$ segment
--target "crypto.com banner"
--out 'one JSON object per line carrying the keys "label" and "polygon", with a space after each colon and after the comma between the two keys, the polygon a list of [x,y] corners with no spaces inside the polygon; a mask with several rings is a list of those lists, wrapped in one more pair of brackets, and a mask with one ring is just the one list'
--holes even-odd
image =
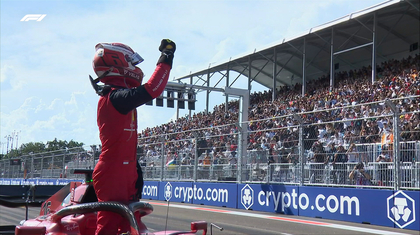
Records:
{"label": "crypto.com banner", "polygon": [[329,219],[361,223],[368,223],[378,225],[419,230],[419,214],[420,192],[416,191],[402,191],[340,188],[293,186],[258,184],[238,184],[238,209],[250,209],[258,211],[263,211],[311,217],[319,217]]}
{"label": "crypto.com banner", "polygon": [[[182,182],[160,182],[159,187],[159,200],[188,203],[195,204],[199,204],[233,208],[237,208],[237,204],[236,200],[237,196],[237,184],[219,183],[204,183]],[[145,186],[146,188],[149,182],[145,182]]]}
{"label": "crypto.com banner", "polygon": [[143,198],[186,203],[208,205],[258,211],[262,211],[301,216],[314,217],[353,222],[416,230],[420,230],[420,191],[402,191],[367,189],[294,186],[288,186],[277,184],[237,184],[221,183],[165,182],[146,181],[143,193]]}

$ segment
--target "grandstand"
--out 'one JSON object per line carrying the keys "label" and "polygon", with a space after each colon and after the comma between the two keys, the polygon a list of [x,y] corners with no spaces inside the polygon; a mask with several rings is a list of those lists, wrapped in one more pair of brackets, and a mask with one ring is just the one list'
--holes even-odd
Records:
{"label": "grandstand", "polygon": [[[181,81],[188,80],[191,85],[204,80],[203,87],[209,86],[215,78],[218,84],[223,80],[233,88],[237,79],[246,79],[251,93],[249,115],[246,123],[247,128],[246,155],[238,147],[243,133],[238,124],[239,101],[231,100],[216,106],[210,112],[208,103],[204,111],[180,118],[173,122],[139,131],[139,145],[138,154],[146,180],[234,182],[245,182],[300,185],[316,185],[342,187],[360,187],[420,190],[420,108],[419,7],[419,0],[390,0],[313,28],[303,35],[282,41],[274,45],[208,68],[177,79]],[[82,149],[69,153],[65,152],[49,156],[24,156],[23,166],[12,166],[8,161],[0,161],[1,178],[38,177],[75,177],[67,173],[64,168],[94,168],[100,149],[93,148],[91,152]],[[367,184],[361,185],[349,176],[359,162],[363,162],[370,179]],[[251,92],[251,86],[252,81],[267,87],[265,92]],[[338,154],[346,154],[348,159],[338,161]],[[337,152],[340,146],[344,147],[344,152]],[[209,99],[210,91],[203,90]],[[233,81],[228,79],[237,76]]]}
{"label": "grandstand", "polygon": [[[246,78],[251,91],[251,81],[267,87],[267,91],[252,94],[250,98],[251,107],[249,111],[247,147],[248,152],[242,159],[246,166],[236,166],[235,170],[243,173],[232,174],[228,163],[233,144],[237,146],[241,130],[237,128],[239,107],[237,100],[215,106],[213,112],[209,111],[208,103],[205,111],[159,126],[143,130],[140,134],[140,145],[148,145],[142,158],[146,165],[151,164],[154,168],[146,174],[158,179],[155,173],[165,178],[165,169],[155,170],[156,165],[164,166],[169,160],[166,153],[175,152],[182,161],[183,156],[189,156],[191,162],[198,165],[194,168],[206,172],[201,178],[199,173],[193,175],[195,180],[240,179],[269,182],[317,184],[353,184],[347,177],[358,161],[363,161],[372,176],[371,185],[378,186],[399,187],[405,185],[418,187],[419,135],[419,50],[419,14],[418,1],[388,1],[354,13],[313,28],[301,36],[287,40],[266,48],[190,74],[177,80],[189,80],[191,85],[203,81],[202,87],[209,86],[215,78],[218,85],[223,79],[232,86],[237,79]],[[346,151],[351,144],[356,144],[357,162],[335,163],[333,159],[335,149],[331,149],[331,143],[344,146]],[[218,164],[206,167],[200,165],[207,154]],[[182,180],[182,173],[190,171],[190,167],[184,167],[181,163],[178,174],[170,174]],[[386,163],[376,158],[385,153],[385,148],[391,155]],[[300,165],[291,163],[289,154],[295,155]],[[322,149],[314,150],[313,143],[321,143]],[[238,75],[232,85],[229,80],[231,74]],[[339,175],[345,177],[345,181],[337,179]],[[206,90],[208,99],[211,90]],[[333,167],[340,164],[346,165],[342,167]],[[398,172],[392,169],[405,169]],[[268,158],[274,159],[268,164]]]}

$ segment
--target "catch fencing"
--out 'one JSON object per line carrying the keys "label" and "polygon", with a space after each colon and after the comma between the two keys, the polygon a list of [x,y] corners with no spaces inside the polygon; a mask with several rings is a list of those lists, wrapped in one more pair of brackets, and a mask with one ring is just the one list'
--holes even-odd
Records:
{"label": "catch fencing", "polygon": [[[292,115],[280,115],[264,119],[250,121],[246,123],[247,129],[242,129],[238,123],[219,126],[209,124],[207,128],[198,129],[188,128],[178,132],[169,128],[160,132],[156,128],[145,137],[139,138],[138,156],[145,180],[170,181],[261,183],[339,187],[406,189],[420,190],[420,114],[417,108],[399,110],[405,105],[416,104],[418,97],[404,97],[406,98],[331,108],[307,112],[296,112]],[[81,148],[53,153],[36,154],[21,157],[21,165],[12,165],[10,160],[0,160],[0,178],[35,177],[80,177],[68,174],[71,168],[94,168],[101,149],[94,146],[87,150]]]}
{"label": "catch fencing", "polygon": [[[81,147],[77,148],[54,151],[30,154],[21,156],[18,158],[4,160],[0,160],[0,178],[79,178],[84,178],[80,175],[75,175],[71,173],[71,169],[81,168],[86,169],[93,169],[97,161],[94,158],[94,151],[90,150],[88,151]],[[99,156],[96,150],[96,157]]]}
{"label": "catch fencing", "polygon": [[[346,106],[274,117],[267,119],[248,121],[248,130],[241,130],[239,125],[227,125],[170,133],[155,133],[150,137],[139,139],[140,146],[146,146],[140,156],[146,180],[210,181],[252,183],[278,183],[285,184],[369,188],[420,189],[420,125],[418,108],[406,109],[402,112],[398,109],[411,104],[418,105],[414,102],[419,97],[406,97],[402,99],[386,100],[377,102]],[[246,136],[246,151],[241,151],[242,136]]]}

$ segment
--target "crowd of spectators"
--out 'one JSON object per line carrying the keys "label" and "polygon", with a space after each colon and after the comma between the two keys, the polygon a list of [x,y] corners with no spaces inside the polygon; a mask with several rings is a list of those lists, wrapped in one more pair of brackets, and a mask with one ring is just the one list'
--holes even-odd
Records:
{"label": "crowd of spectators", "polygon": [[[393,127],[391,108],[382,102],[387,99],[401,98],[395,103],[399,109],[401,114],[400,119],[401,141],[420,141],[420,108],[420,101],[419,54],[399,60],[392,59],[377,65],[377,77],[373,84],[371,77],[371,67],[363,67],[358,70],[342,71],[335,74],[334,79],[335,86],[330,89],[330,79],[328,75],[319,78],[308,82],[305,95],[301,95],[302,84],[296,84],[292,87],[288,86],[279,87],[276,91],[276,99],[272,100],[272,90],[250,94],[250,101],[247,150],[261,150],[276,153],[283,148],[291,148],[297,145],[298,135],[297,121],[289,115],[297,113],[306,113],[301,116],[306,124],[315,123],[308,130],[314,139],[304,148],[312,149],[314,142],[321,143],[327,150],[331,150],[331,144],[338,146],[348,146],[355,144],[381,142],[381,138],[387,134],[392,134]],[[163,136],[167,148],[174,152],[193,153],[195,143],[193,139],[198,136],[201,141],[196,144],[211,153],[230,152],[235,151],[237,147],[236,139],[238,130],[234,124],[238,121],[239,101],[235,100],[228,102],[226,109],[224,103],[214,107],[213,112],[204,112],[196,113],[191,116],[186,116],[162,125],[145,129],[139,132],[139,145],[145,146],[145,155],[156,153],[160,147]],[[218,138],[209,138],[216,135]],[[280,163],[280,158],[275,160]],[[354,161],[360,161],[360,157]]]}

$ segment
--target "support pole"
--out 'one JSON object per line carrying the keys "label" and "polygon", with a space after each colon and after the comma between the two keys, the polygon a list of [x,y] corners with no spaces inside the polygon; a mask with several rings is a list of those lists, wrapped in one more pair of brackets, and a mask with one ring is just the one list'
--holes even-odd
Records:
{"label": "support pole", "polygon": [[251,82],[252,72],[251,74],[252,66],[251,68],[252,63],[251,56],[248,56],[248,90],[251,90]]}
{"label": "support pole", "polygon": [[247,152],[248,120],[249,97],[249,91],[245,89],[241,89],[235,88],[225,87],[225,93],[230,95],[239,97],[239,116],[238,123],[240,131],[238,138],[239,138],[238,143],[238,177],[237,179],[238,183],[242,183],[242,171],[243,173],[242,165],[243,159],[247,156]]}
{"label": "support pole", "polygon": [[376,12],[374,12],[373,26],[372,33],[372,69],[372,77],[371,79],[373,85],[376,79],[376,23],[377,25],[376,16]]}
{"label": "support pole", "polygon": [[[229,62],[227,66],[226,79],[226,87],[229,87],[229,73],[230,69],[229,66]],[[229,95],[226,94],[225,101],[225,112],[229,111],[228,110],[228,101]]]}
{"label": "support pole", "polygon": [[198,149],[198,145],[199,137],[197,132],[193,132],[193,134],[195,142],[195,146],[194,150],[195,154],[194,159],[193,178],[193,181],[196,182],[197,182],[197,177],[198,161],[198,157],[199,159],[198,153],[199,155]]}
{"label": "support pole", "polygon": [[331,31],[330,52],[330,92],[333,89],[334,85],[334,40],[333,42],[334,36],[334,28],[332,28]]}
{"label": "support pole", "polygon": [[[209,112],[209,100],[210,90],[208,89],[206,89],[206,109],[205,113],[208,114]],[[210,70],[208,70],[207,77],[207,88],[211,87],[210,86]]]}
{"label": "support pole", "polygon": [[164,146],[165,148],[165,142],[164,144],[165,138],[162,136],[160,136],[159,139],[161,143],[161,165],[160,169],[161,167],[160,177],[160,181],[163,181],[164,177],[165,158],[165,154],[164,156],[165,151]]}
{"label": "support pole", "polygon": [[293,118],[298,121],[299,125],[299,141],[298,145],[299,161],[300,166],[299,169],[299,185],[302,186],[303,186],[304,180],[304,150],[304,144],[303,131],[304,125],[303,127],[304,122],[302,118],[299,115],[295,114],[294,113]]}
{"label": "support pole", "polygon": [[274,55],[273,68],[273,78],[272,95],[272,100],[273,102],[276,98],[276,89],[277,83],[276,79],[277,71],[277,53],[276,48],[275,46],[273,50]]}
{"label": "support pole", "polygon": [[306,92],[306,37],[304,37],[303,53],[302,64],[302,97],[304,97]]}
{"label": "support pole", "polygon": [[386,106],[390,107],[393,113],[393,165],[394,171],[393,169],[394,185],[394,190],[399,190],[401,186],[400,168],[399,145],[399,134],[400,136],[399,128],[400,124],[399,115],[399,111],[395,104],[393,103],[388,99],[385,102]]}
{"label": "support pole", "polygon": [[[190,79],[190,84],[193,84],[193,76],[191,76]],[[189,110],[189,116],[191,119],[192,115],[192,110]],[[187,105],[188,105],[188,104],[187,103]]]}

